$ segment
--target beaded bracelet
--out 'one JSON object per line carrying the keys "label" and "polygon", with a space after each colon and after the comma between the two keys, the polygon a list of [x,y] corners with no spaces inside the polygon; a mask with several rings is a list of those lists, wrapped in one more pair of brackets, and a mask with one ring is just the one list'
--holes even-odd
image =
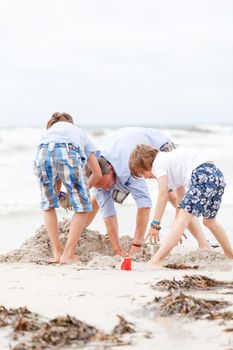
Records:
{"label": "beaded bracelet", "polygon": [[153,224],[152,222],[151,224],[151,228],[158,230],[161,230],[161,226]]}

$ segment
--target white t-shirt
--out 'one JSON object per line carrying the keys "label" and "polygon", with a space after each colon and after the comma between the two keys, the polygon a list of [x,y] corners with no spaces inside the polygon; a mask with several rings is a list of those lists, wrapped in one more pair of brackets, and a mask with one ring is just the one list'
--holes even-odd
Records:
{"label": "white t-shirt", "polygon": [[156,157],[153,163],[152,168],[152,173],[157,179],[162,176],[167,176],[168,184],[168,189],[174,190],[181,186],[188,186],[191,178],[192,171],[200,165],[207,162],[212,160],[207,155],[198,153],[190,149],[186,149],[181,147],[170,152],[159,152]]}
{"label": "white t-shirt", "polygon": [[40,140],[40,144],[67,143],[71,143],[75,146],[80,148],[81,152],[81,156],[87,159],[89,158],[90,153],[94,153],[98,157],[100,153],[94,145],[90,140],[84,131],[79,127],[71,123],[67,122],[59,121],[61,122],[57,122],[48,129],[46,129],[42,136]]}

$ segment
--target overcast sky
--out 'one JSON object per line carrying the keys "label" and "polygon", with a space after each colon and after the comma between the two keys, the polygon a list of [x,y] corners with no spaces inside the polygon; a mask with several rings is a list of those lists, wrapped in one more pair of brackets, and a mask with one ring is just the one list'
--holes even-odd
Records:
{"label": "overcast sky", "polygon": [[34,125],[42,127],[54,111],[62,111],[70,113],[82,125],[137,124],[147,124],[162,125],[166,124],[233,123],[233,0],[58,0],[0,0],[0,40],[1,46],[0,63],[0,91],[1,109],[0,126]]}

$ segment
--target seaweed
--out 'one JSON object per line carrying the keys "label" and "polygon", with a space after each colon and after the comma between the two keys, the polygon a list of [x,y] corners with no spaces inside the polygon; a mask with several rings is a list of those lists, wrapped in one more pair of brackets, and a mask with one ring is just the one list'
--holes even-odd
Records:
{"label": "seaweed", "polygon": [[109,334],[96,328],[69,315],[55,318],[47,321],[42,318],[39,314],[33,313],[25,307],[7,309],[3,306],[0,306],[0,327],[11,327],[12,331],[12,339],[14,343],[11,347],[12,350],[46,350],[59,349],[63,347],[82,347],[86,344],[92,342],[104,342],[104,346],[113,345],[123,345],[130,344],[130,342],[126,342],[121,339],[122,334],[135,332],[134,324],[129,322],[122,316],[117,315],[119,322]]}
{"label": "seaweed", "polygon": [[233,328],[231,327],[232,328],[227,328],[222,331],[226,332],[233,332]]}
{"label": "seaweed", "polygon": [[212,312],[208,315],[206,319],[211,320],[222,320],[226,321],[233,320],[233,312],[231,311],[226,311],[224,312],[212,313]]}
{"label": "seaweed", "polygon": [[184,270],[185,269],[197,269],[200,267],[197,265],[193,265],[193,266],[181,264],[177,264],[173,263],[174,264],[168,264],[164,266],[165,268],[174,269],[180,269]]}
{"label": "seaweed", "polygon": [[59,317],[52,320],[48,322],[43,323],[40,329],[33,335],[32,339],[32,343],[40,345],[45,349],[49,346],[67,346],[73,344],[84,344],[96,340],[104,340],[105,336],[104,332],[99,331],[96,327],[88,325],[84,322],[80,321],[73,317],[68,315],[64,317]]}
{"label": "seaweed", "polygon": [[135,331],[135,325],[133,323],[126,321],[126,320],[123,316],[119,315],[117,315],[119,321],[118,325],[115,326],[112,332],[113,335],[121,335],[127,333],[134,333]]}
{"label": "seaweed", "polygon": [[214,288],[233,288],[233,284],[232,282],[222,281],[215,280],[203,275],[185,275],[182,280],[177,281],[174,277],[173,280],[166,280],[168,279],[163,280],[151,285],[152,288],[157,289],[164,291],[176,290],[180,289],[185,290],[195,289],[200,290],[208,290]]}
{"label": "seaweed", "polygon": [[[21,307],[13,309],[13,308],[8,309],[1,305],[0,308],[0,327],[3,327],[8,326],[12,324],[14,328],[26,328],[28,327],[30,328],[34,326],[29,326],[29,322],[30,323],[36,322],[38,318],[38,315],[30,311],[25,307]],[[21,325],[24,323],[24,326]],[[27,322],[28,326],[26,326]]]}
{"label": "seaweed", "polygon": [[209,300],[201,298],[195,298],[191,296],[186,295],[181,292],[177,293],[170,294],[164,297],[155,297],[154,300],[147,305],[153,313],[157,316],[165,316],[163,317],[172,316],[185,316],[197,319],[201,319],[204,315],[212,313],[231,304],[226,301],[220,300]]}

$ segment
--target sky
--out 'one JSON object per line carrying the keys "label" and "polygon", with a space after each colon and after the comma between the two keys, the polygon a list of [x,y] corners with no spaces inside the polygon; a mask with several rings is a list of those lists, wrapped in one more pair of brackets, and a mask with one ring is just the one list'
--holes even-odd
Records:
{"label": "sky", "polygon": [[0,0],[0,40],[1,44],[0,63],[0,96],[1,106],[0,127],[13,126],[44,126],[54,111],[70,113],[80,125],[180,125],[233,123],[233,0],[58,0]]}

